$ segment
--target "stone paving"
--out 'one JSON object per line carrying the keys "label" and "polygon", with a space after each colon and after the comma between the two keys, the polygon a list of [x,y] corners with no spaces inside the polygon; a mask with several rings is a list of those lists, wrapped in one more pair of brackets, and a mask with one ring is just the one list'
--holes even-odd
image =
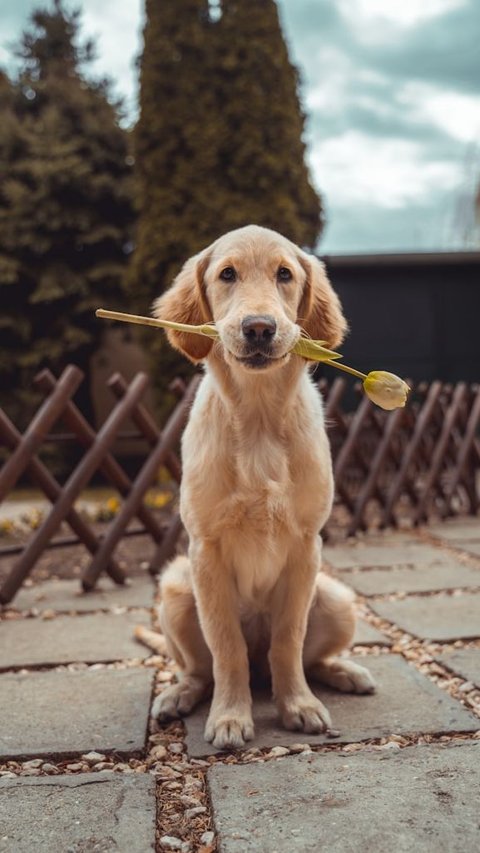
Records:
{"label": "stone paving", "polygon": [[327,565],[359,593],[360,615],[352,654],[374,674],[379,689],[371,696],[346,695],[316,686],[340,733],[335,739],[283,731],[267,693],[254,696],[255,740],[243,752],[218,754],[202,739],[206,707],[200,708],[185,721],[148,734],[148,718],[153,694],[175,678],[174,667],[165,657],[152,655],[132,638],[135,625],[150,625],[155,585],[146,575],[122,589],[102,580],[102,590],[84,595],[78,591],[78,582],[53,580],[23,589],[10,607],[0,611],[0,822],[0,853],[124,851],[128,853],[177,850],[181,853],[276,853],[312,851],[417,853],[476,849],[478,845],[480,718],[480,582],[480,521],[449,521],[421,532],[391,533],[324,549]]}
{"label": "stone paving", "polygon": [[368,646],[375,645],[382,645],[389,646],[393,643],[388,637],[372,625],[364,620],[359,618],[357,622],[353,641],[353,645],[364,645]]}
{"label": "stone paving", "polygon": [[[338,743],[350,743],[385,737],[393,732],[398,735],[409,734],[413,735],[456,732],[472,732],[478,729],[478,719],[398,655],[381,655],[363,658],[362,662],[368,667],[378,686],[375,694],[363,696],[340,693],[326,687],[315,687],[315,692],[329,709],[334,729],[339,730]],[[318,745],[333,742],[325,735],[307,735],[283,730],[277,718],[275,706],[269,694],[257,694],[254,704],[255,739],[249,745],[253,747],[266,748],[277,745],[289,746],[300,741]],[[201,757],[218,751],[204,741],[203,731],[209,706],[205,706],[186,718],[186,740],[188,752],[192,757]]]}
{"label": "stone paving", "polygon": [[480,638],[480,592],[453,596],[443,593],[433,596],[412,596],[401,600],[391,601],[383,601],[375,600],[371,605],[373,611],[383,618],[398,625],[402,630],[421,638],[446,642],[450,641]]}
{"label": "stone paving", "polygon": [[89,663],[114,661],[121,659],[135,659],[147,657],[147,649],[133,640],[133,631],[137,624],[150,624],[148,614],[135,612],[120,614],[103,613],[89,614],[80,617],[70,616],[61,616],[47,620],[23,619],[0,623],[0,669],[53,665],[78,661]]}
{"label": "stone paving", "polygon": [[54,671],[0,675],[0,761],[4,758],[72,755],[85,753],[91,750],[126,754],[141,752],[145,745],[152,685],[152,672],[140,667],[118,670]]}
{"label": "stone paving", "polygon": [[78,580],[51,580],[38,585],[22,588],[12,603],[12,607],[22,612],[34,609],[42,612],[46,610],[62,613],[107,610],[124,607],[135,608],[150,608],[154,592],[154,584],[151,578],[147,576],[138,578],[132,583],[121,585],[117,585],[102,577],[97,588],[86,594],[82,592]]}
{"label": "stone paving", "polygon": [[454,673],[457,674],[468,682],[471,682],[480,689],[480,648],[467,648],[458,650],[451,652],[447,651],[436,656],[436,660]]}
{"label": "stone paving", "polygon": [[366,596],[385,595],[401,592],[411,593],[418,592],[429,592],[462,588],[480,589],[480,569],[452,560],[451,564],[433,563],[429,565],[420,565],[416,567],[400,567],[376,569],[350,570],[342,570],[341,577],[344,582],[351,586],[359,593]]}
{"label": "stone paving", "polygon": [[274,760],[252,769],[249,765],[233,768],[218,764],[210,771],[209,780],[216,824],[221,840],[221,853],[288,853],[292,851],[340,853],[440,853],[462,853],[478,849],[478,806],[480,794],[480,743],[476,741],[456,746],[414,746],[395,752],[383,753],[365,752],[346,756],[340,753],[317,754]]}
{"label": "stone paving", "polygon": [[148,775],[113,774],[105,771],[98,773],[87,773],[77,776],[7,779],[0,780],[0,853],[32,853],[32,850],[53,853],[75,853],[113,850],[140,853],[154,849],[153,841],[155,834],[155,779]]}

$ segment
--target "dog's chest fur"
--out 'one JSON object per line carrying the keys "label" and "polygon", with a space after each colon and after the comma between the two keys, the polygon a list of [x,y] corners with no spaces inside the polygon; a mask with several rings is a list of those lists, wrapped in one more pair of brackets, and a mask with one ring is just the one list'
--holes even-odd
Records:
{"label": "dog's chest fur", "polygon": [[330,511],[332,496],[332,481],[320,400],[308,380],[303,393],[287,419],[281,405],[273,405],[271,400],[254,400],[249,409],[247,400],[240,410],[226,411],[208,383],[202,384],[192,415],[194,430],[187,427],[183,443],[184,477],[182,488],[182,516],[191,537],[217,543],[225,570],[234,573],[241,601],[261,603],[275,584],[287,560],[292,543],[305,535],[316,534]]}

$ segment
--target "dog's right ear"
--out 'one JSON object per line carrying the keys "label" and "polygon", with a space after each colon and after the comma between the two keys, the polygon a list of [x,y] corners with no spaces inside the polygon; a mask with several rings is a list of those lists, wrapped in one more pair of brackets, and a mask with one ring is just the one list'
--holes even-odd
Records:
{"label": "dog's right ear", "polygon": [[[210,252],[206,250],[187,261],[169,289],[163,295],[156,299],[152,306],[153,314],[156,318],[192,325],[198,325],[214,321],[205,291],[204,276],[210,257]],[[212,346],[212,340],[201,335],[180,332],[173,330],[167,330],[167,337],[171,345],[195,363],[201,361],[207,357]]]}

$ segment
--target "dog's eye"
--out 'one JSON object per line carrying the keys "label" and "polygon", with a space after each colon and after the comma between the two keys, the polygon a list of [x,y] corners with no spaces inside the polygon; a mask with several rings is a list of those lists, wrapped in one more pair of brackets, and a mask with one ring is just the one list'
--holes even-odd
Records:
{"label": "dog's eye", "polygon": [[292,273],[287,267],[281,266],[277,272],[277,280],[284,282],[288,282],[292,280]]}
{"label": "dog's eye", "polygon": [[237,276],[236,272],[234,268],[229,266],[222,270],[219,277],[223,281],[231,283],[236,281]]}

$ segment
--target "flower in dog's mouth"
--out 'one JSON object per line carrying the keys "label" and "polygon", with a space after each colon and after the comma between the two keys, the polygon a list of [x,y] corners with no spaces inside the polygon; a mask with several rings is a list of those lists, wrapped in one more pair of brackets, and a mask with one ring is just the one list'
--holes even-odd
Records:
{"label": "flower in dog's mouth", "polygon": [[[394,374],[384,371],[372,371],[367,375],[338,361],[343,356],[326,348],[324,341],[316,341],[301,337],[289,351],[311,361],[322,362],[362,379],[364,392],[372,402],[386,410],[404,407],[410,390],[406,382]],[[214,325],[209,323],[196,326],[106,310],[98,309],[95,313],[99,317],[161,328],[166,328],[189,333],[204,335],[217,340],[219,335]],[[278,362],[286,358],[289,353],[276,357],[266,352],[255,352],[245,357],[236,357],[240,361],[255,369],[262,368],[268,364]]]}

